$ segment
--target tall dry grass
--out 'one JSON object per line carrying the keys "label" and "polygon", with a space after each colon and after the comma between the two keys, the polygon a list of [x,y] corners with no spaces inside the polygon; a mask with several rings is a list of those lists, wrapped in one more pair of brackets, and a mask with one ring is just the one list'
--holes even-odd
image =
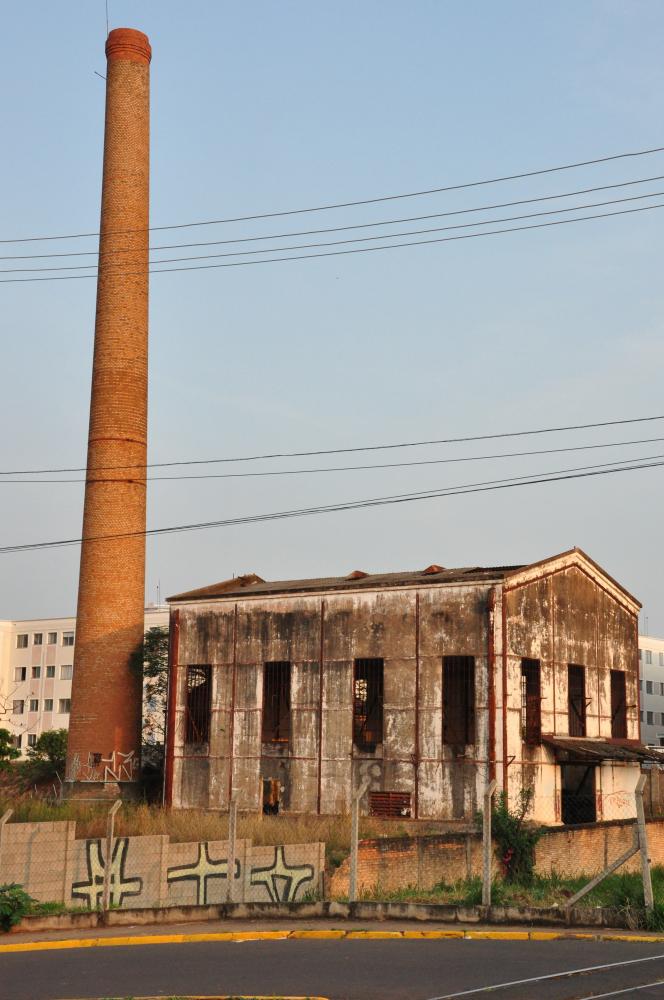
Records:
{"label": "tall dry grass", "polygon": [[[255,814],[239,814],[237,827],[238,837],[250,840],[256,845],[267,845],[325,842],[328,858],[338,861],[348,853],[350,848],[351,821],[349,815],[333,816],[298,815],[266,816]],[[115,820],[115,834],[121,836],[150,835],[168,835],[173,842],[187,842],[203,840],[225,840],[228,835],[228,815],[204,810],[172,810],[153,805],[124,803]],[[76,836],[81,839],[105,836],[108,804],[71,801],[53,803],[37,798],[4,799],[0,801],[0,816],[8,807],[14,810],[11,822],[37,822],[67,820],[76,820]],[[360,823],[360,838],[405,837],[442,832],[451,828],[449,824],[423,822],[407,820],[384,820],[362,816]]]}

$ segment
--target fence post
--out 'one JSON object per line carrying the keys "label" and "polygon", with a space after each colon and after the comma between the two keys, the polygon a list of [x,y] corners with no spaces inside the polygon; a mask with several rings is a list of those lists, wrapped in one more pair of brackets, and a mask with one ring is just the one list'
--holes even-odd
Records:
{"label": "fence post", "polygon": [[358,839],[359,841],[359,815],[360,801],[370,784],[367,780],[352,797],[351,836],[350,872],[349,881],[349,902],[354,902],[356,897],[357,887]]}
{"label": "fence post", "polygon": [[114,822],[115,816],[123,802],[119,799],[114,802],[109,811],[107,819],[106,844],[104,863],[104,875],[102,899],[102,912],[105,913],[109,910],[110,889],[112,865],[112,858],[114,834]]}
{"label": "fence post", "polygon": [[485,790],[483,798],[483,831],[482,836],[483,858],[482,891],[482,905],[487,908],[491,906],[492,870],[492,835],[491,831],[492,809],[492,800],[497,784],[496,780],[492,780]]}
{"label": "fence post", "polygon": [[2,852],[4,828],[13,813],[13,808],[8,808],[0,819],[0,884],[4,881],[2,874]]}
{"label": "fence post", "polygon": [[233,796],[230,803],[229,814],[228,847],[227,866],[226,903],[233,902],[233,886],[236,856],[237,803],[237,799]]}
{"label": "fence post", "polygon": [[644,787],[647,779],[646,774],[641,773],[635,789],[635,796],[637,820],[639,835],[639,845],[640,851],[645,905],[646,911],[651,912],[654,908],[654,903],[647,835],[643,798]]}

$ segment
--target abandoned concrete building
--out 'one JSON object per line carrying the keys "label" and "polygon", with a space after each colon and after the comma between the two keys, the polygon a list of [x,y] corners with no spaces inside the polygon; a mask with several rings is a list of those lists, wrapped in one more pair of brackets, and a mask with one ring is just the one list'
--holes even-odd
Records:
{"label": "abandoned concrete building", "polygon": [[634,787],[648,752],[639,744],[638,601],[578,548],[527,566],[449,569],[434,564],[421,571],[370,575],[357,570],[345,577],[275,582],[248,575],[172,597],[166,799],[172,806],[227,810],[232,795],[242,811],[336,814],[349,811],[352,793],[367,785],[361,804],[364,813],[444,820],[472,820],[486,783],[494,777],[513,804],[523,789],[531,789],[531,817],[545,823],[579,823],[634,815]]}

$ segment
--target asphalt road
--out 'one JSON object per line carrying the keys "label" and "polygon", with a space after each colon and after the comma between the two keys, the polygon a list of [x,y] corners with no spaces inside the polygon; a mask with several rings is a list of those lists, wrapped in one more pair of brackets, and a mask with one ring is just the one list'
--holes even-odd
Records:
{"label": "asphalt road", "polygon": [[[470,1000],[491,996],[495,1000],[583,1000],[590,997],[664,998],[664,944],[580,941],[531,942],[450,940],[436,941],[417,940],[347,941],[288,940],[235,943],[223,942],[80,949],[0,955],[0,1000],[64,1000],[93,997],[137,997],[149,995],[281,994],[321,996],[337,1000],[423,1000],[467,994]],[[612,967],[546,980],[540,977],[608,964]],[[514,984],[495,991],[497,983]]]}

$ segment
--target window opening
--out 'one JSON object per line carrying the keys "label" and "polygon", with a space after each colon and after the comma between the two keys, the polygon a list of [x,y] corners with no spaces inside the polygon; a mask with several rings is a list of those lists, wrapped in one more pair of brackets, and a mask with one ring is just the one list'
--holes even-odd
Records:
{"label": "window opening", "polygon": [[611,737],[623,739],[627,738],[626,684],[625,674],[623,671],[611,670]]}
{"label": "window opening", "polygon": [[585,686],[585,671],[584,666],[568,664],[568,715],[569,735],[573,737],[586,737],[586,709]]}
{"label": "window opening", "polygon": [[562,823],[568,825],[596,822],[595,765],[590,766],[578,764],[562,764],[561,768],[562,798]]}
{"label": "window opening", "polygon": [[540,661],[533,659],[522,659],[521,672],[522,728],[522,740],[526,743],[532,745],[541,743],[541,694]]}
{"label": "window opening", "polygon": [[353,742],[359,751],[374,752],[377,745],[383,741],[383,724],[384,660],[377,659],[356,659],[354,666],[354,687]]}
{"label": "window opening", "polygon": [[262,742],[288,744],[290,736],[290,692],[291,664],[287,661],[276,661],[264,663],[263,685]]}
{"label": "window opening", "polygon": [[187,666],[186,682],[185,739],[185,744],[198,744],[208,742],[210,730],[211,700],[211,667],[207,665]]}
{"label": "window opening", "polygon": [[445,656],[443,660],[443,743],[455,745],[466,745],[475,743],[475,659],[471,656]]}

